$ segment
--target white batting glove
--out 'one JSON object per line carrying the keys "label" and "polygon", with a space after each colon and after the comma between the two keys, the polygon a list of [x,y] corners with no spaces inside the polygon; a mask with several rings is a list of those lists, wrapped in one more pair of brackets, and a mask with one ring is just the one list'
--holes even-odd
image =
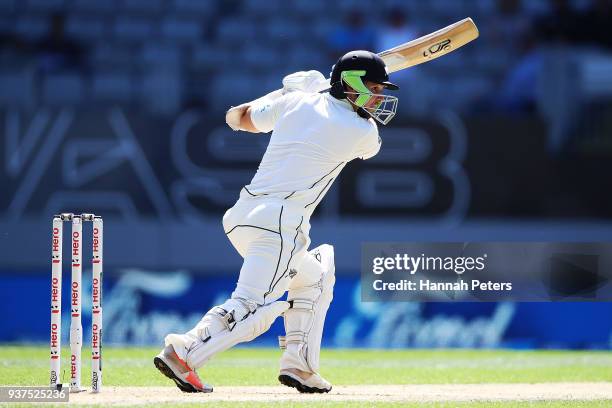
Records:
{"label": "white batting glove", "polygon": [[330,87],[329,82],[323,75],[323,74],[315,70],[311,70],[309,71],[301,71],[285,76],[282,81],[283,85],[283,90],[286,92],[298,91],[315,93]]}
{"label": "white batting glove", "polygon": [[231,107],[226,113],[225,120],[227,124],[232,130],[237,131],[242,130],[241,126],[240,128],[241,119],[249,105],[248,103],[245,103],[235,107]]}

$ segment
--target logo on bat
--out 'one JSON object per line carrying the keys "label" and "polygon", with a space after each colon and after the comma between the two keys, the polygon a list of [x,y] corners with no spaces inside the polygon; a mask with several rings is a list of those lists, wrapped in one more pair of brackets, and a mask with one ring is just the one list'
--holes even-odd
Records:
{"label": "logo on bat", "polygon": [[451,39],[449,38],[434,44],[429,47],[424,51],[423,52],[423,57],[429,57],[441,51],[447,50],[450,49],[451,45]]}

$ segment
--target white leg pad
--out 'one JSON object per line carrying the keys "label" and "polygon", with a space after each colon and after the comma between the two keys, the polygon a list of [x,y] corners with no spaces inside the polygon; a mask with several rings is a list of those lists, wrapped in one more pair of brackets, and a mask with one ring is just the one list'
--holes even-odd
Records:
{"label": "white leg pad", "polygon": [[317,373],[319,366],[320,349],[325,317],[330,304],[333,298],[333,288],[335,281],[334,251],[332,245],[322,245],[309,252],[310,258],[305,261],[298,272],[298,277],[301,272],[311,276],[318,272],[319,279],[308,285],[293,288],[289,287],[288,300],[292,306],[284,313],[286,336],[279,338],[279,344],[285,350],[281,358],[280,365],[281,370],[293,368],[308,372]]}
{"label": "white leg pad", "polygon": [[225,330],[232,330],[238,321],[245,319],[249,314],[257,308],[256,304],[247,300],[238,298],[230,298],[220,305],[214,307],[208,311],[195,327],[185,334],[169,334],[165,339],[165,346],[172,345],[176,353],[182,360],[186,360],[187,352],[194,347],[197,343],[206,341],[213,336]]}
{"label": "white leg pad", "polygon": [[205,341],[214,335],[225,330],[232,330],[235,325],[246,317],[251,313],[256,310],[257,306],[254,302],[251,302],[244,299],[234,298],[230,298],[224,303],[209,310],[202,319],[188,334],[199,340]]}
{"label": "white leg pad", "polygon": [[[269,329],[275,319],[288,309],[290,303],[283,301],[277,301],[260,307],[240,319],[228,318],[224,319],[228,324],[222,323],[223,327],[218,331],[211,329],[212,325],[199,325],[184,335],[180,335],[180,340],[167,335],[166,341],[170,340],[178,354],[193,370],[202,366],[215,355],[239,343],[252,340]],[[182,352],[178,351],[176,346],[183,346]],[[219,324],[213,326],[218,329]],[[230,315],[228,312],[225,316]],[[202,319],[201,323],[206,319]]]}

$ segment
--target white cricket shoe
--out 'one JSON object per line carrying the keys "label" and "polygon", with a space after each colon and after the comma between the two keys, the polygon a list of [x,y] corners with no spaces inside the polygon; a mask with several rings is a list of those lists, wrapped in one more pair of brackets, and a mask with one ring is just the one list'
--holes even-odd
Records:
{"label": "white cricket shoe", "polygon": [[298,370],[292,370],[284,369],[286,370],[281,370],[278,379],[284,385],[295,388],[301,393],[326,393],[332,390],[332,385],[317,373],[313,373],[306,379],[302,378],[297,374]]}

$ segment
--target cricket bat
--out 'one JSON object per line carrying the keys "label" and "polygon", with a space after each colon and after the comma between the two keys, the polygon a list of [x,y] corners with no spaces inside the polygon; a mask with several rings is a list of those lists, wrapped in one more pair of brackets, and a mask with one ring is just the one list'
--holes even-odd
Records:
{"label": "cricket bat", "polygon": [[[385,63],[389,74],[436,59],[449,53],[478,38],[479,34],[478,29],[472,19],[468,17],[434,32],[397,46],[391,49],[378,53]],[[315,91],[320,92],[330,89],[329,80],[323,84]]]}
{"label": "cricket bat", "polygon": [[464,19],[439,30],[377,54],[385,61],[388,73],[394,72],[427,62],[447,54],[478,38],[479,34],[478,28],[470,17]]}
{"label": "cricket bat", "polygon": [[[468,17],[434,32],[379,53],[386,65],[388,73],[392,73],[436,59],[449,53],[478,38],[479,31],[472,19]],[[235,124],[241,114],[235,107],[226,112],[226,122],[236,131]],[[323,92],[330,88],[329,80],[322,80],[314,86],[310,87],[309,92]],[[275,99],[283,94],[283,90],[279,89],[261,97],[248,104],[254,104],[264,100]]]}
{"label": "cricket bat", "polygon": [[432,33],[400,45],[378,54],[383,60],[387,66],[387,72],[391,73],[415,66],[432,60],[438,58],[451,52],[478,38],[478,29],[470,17],[464,19]]}

